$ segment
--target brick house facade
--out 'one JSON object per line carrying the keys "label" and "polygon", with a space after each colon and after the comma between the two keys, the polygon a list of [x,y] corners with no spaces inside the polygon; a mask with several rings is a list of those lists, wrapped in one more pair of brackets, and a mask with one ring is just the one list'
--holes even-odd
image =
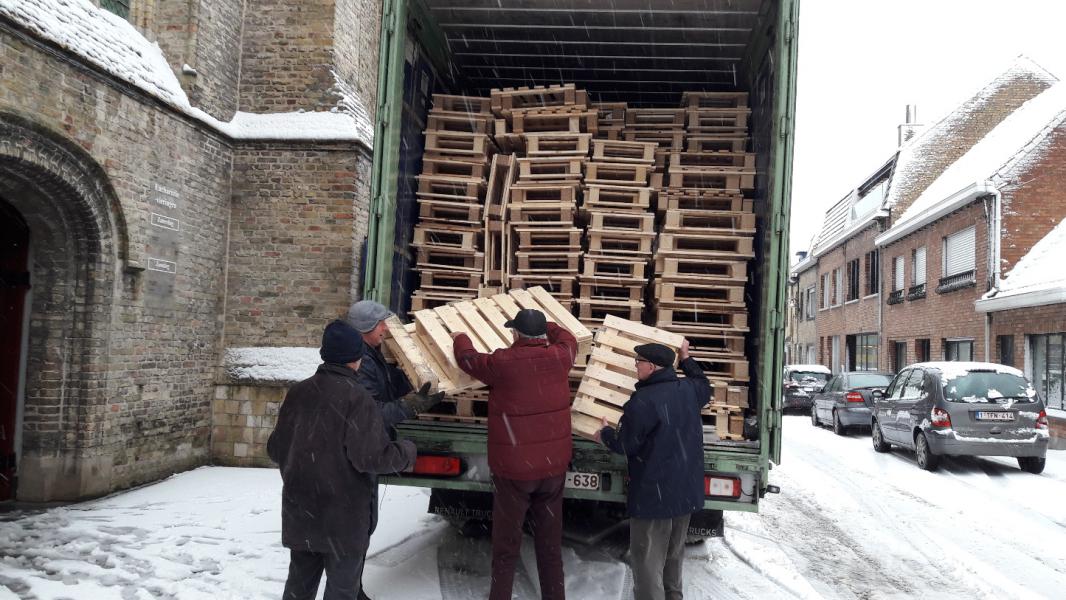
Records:
{"label": "brick house facade", "polygon": [[818,362],[817,354],[818,342],[816,324],[817,302],[817,275],[816,262],[812,256],[807,255],[792,267],[790,274],[790,315],[786,364],[809,364]]}
{"label": "brick house facade", "polygon": [[[3,293],[18,300],[18,320],[5,313],[4,356],[11,368],[11,422],[0,423],[14,444],[3,448],[18,486],[0,491],[24,500],[62,500],[98,495],[232,456],[234,446],[212,445],[213,410],[225,405],[225,390],[215,390],[224,348],[243,345],[304,346],[317,344],[323,322],[343,312],[359,287],[357,265],[368,218],[370,139],[354,134],[358,119],[366,120],[375,95],[380,3],[370,0],[313,2],[213,0],[173,3],[131,0],[128,31],[77,4],[85,38],[64,39],[38,16],[57,9],[45,0],[28,0],[0,11],[0,208],[7,236],[18,234],[22,250],[7,256]],[[174,95],[146,59],[111,48],[136,79],[93,59],[109,38],[152,49],[145,38],[158,43],[183,93]],[[308,115],[348,124],[335,135],[292,134]],[[255,113],[300,111],[288,126],[255,127]]]}

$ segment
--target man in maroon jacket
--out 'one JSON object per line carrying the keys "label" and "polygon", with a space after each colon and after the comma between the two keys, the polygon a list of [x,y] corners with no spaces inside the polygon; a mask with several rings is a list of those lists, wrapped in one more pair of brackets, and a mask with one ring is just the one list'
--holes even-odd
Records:
{"label": "man in maroon jacket", "polygon": [[561,552],[562,534],[562,499],[565,476],[572,454],[569,376],[577,351],[577,341],[571,333],[553,323],[547,323],[543,312],[525,308],[504,325],[514,330],[516,338],[511,347],[486,354],[477,352],[467,334],[454,334],[454,353],[460,368],[489,387],[488,414],[488,457],[495,489],[493,508],[492,546],[493,550],[490,600],[509,600],[522,537],[522,524],[530,511],[542,600],[552,600],[565,598]]}

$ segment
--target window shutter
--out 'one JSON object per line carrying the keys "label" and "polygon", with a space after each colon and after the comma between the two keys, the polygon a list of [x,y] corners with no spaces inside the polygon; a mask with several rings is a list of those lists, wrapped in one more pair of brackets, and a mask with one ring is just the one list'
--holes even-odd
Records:
{"label": "window shutter", "polygon": [[976,256],[975,243],[975,227],[970,227],[950,235],[944,241],[944,278],[975,269]]}
{"label": "window shutter", "polygon": [[920,285],[926,283],[926,249],[924,246],[915,250],[914,265],[914,285]]}
{"label": "window shutter", "polygon": [[894,280],[893,291],[904,289],[904,260],[902,256],[898,256],[894,258]]}

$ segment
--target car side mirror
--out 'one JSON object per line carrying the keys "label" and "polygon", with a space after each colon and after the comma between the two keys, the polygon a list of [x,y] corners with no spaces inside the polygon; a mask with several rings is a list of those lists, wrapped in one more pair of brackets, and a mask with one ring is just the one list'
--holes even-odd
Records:
{"label": "car side mirror", "polygon": [[871,393],[871,397],[875,400],[883,399],[885,396],[884,391],[875,389]]}

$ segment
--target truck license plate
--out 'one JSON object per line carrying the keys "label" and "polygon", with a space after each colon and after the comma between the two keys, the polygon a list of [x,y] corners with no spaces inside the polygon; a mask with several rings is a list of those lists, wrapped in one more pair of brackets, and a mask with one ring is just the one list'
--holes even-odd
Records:
{"label": "truck license plate", "polygon": [[1015,414],[1011,412],[993,411],[979,411],[975,413],[978,421],[1015,421]]}
{"label": "truck license plate", "polygon": [[600,490],[600,475],[596,473],[567,472],[565,482],[565,487],[572,489]]}

